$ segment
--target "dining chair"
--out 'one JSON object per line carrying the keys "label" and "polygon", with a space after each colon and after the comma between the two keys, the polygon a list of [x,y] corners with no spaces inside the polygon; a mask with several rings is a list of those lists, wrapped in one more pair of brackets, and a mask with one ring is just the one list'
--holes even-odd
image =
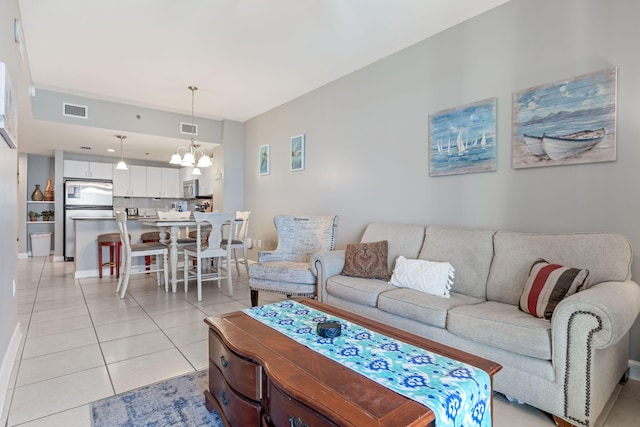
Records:
{"label": "dining chair", "polygon": [[264,251],[258,252],[258,262],[249,265],[249,283],[252,306],[256,306],[258,302],[258,291],[267,291],[283,294],[287,296],[315,297],[317,287],[317,280],[311,269],[310,261],[314,253],[323,250],[333,250],[335,246],[336,232],[338,221],[338,215],[324,216],[300,217],[288,215],[277,215],[274,219],[278,240],[277,248],[272,251]]}
{"label": "dining chair", "polygon": [[[251,211],[236,211],[236,220],[234,223],[232,228],[233,232],[231,247],[233,258],[232,262],[235,264],[238,275],[240,275],[240,271],[239,264],[244,264],[247,275],[248,278],[249,274],[248,257],[247,239],[248,241],[249,225]],[[238,260],[237,251],[242,250],[242,258]]]}
{"label": "dining chair", "polygon": [[[227,280],[229,296],[233,294],[232,276],[230,266],[231,253],[232,233],[227,233],[227,237],[223,240],[222,230],[224,226],[232,225],[235,219],[235,213],[209,212],[194,212],[194,218],[196,222],[196,243],[184,246],[184,290],[188,292],[188,283],[190,278],[197,278],[197,295],[198,301],[202,301],[202,281],[217,280],[219,289],[222,278]],[[203,259],[216,259],[216,267],[214,271],[210,271],[210,263],[204,263]],[[222,276],[221,259],[226,258],[226,274]],[[189,261],[191,257],[196,259],[195,266]],[[205,267],[209,272],[204,272]],[[208,239],[205,237],[208,231]]]}
{"label": "dining chair", "polygon": [[[126,212],[122,211],[115,214],[119,229],[123,252],[123,260],[122,265],[123,271],[118,281],[116,292],[120,292],[120,298],[124,298],[129,283],[130,275],[155,272],[157,277],[157,283],[159,287],[163,282],[165,286],[165,292],[168,292],[169,278],[168,273],[169,269],[168,256],[168,246],[159,242],[152,242],[135,244],[131,244],[128,233]],[[135,257],[145,257],[148,256],[155,256],[156,262],[155,269],[146,270],[144,263],[139,268],[132,266],[132,259]],[[159,275],[162,271],[163,276]]]}

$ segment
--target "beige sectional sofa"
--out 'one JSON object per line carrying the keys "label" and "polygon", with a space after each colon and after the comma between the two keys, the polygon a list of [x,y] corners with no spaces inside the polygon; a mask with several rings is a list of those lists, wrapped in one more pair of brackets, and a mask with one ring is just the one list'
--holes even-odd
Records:
{"label": "beige sectional sofa", "polygon": [[[396,257],[449,262],[455,269],[455,279],[448,299],[434,296],[412,289],[395,287],[386,281],[341,275],[344,264],[344,250],[317,253],[311,260],[312,268],[318,279],[318,299],[331,304],[500,363],[504,367],[494,378],[494,389],[510,397],[531,405],[578,426],[590,426],[594,424],[620,380],[628,371],[628,345],[629,331],[640,311],[640,288],[631,278],[632,250],[626,238],[617,234],[531,234],[490,230],[451,229],[442,227],[383,224],[373,223],[366,228],[360,242],[388,241],[388,269],[391,274]],[[519,301],[533,263],[538,257],[561,265],[590,270],[582,290],[566,298],[556,307],[551,320],[540,319],[520,310]]]}

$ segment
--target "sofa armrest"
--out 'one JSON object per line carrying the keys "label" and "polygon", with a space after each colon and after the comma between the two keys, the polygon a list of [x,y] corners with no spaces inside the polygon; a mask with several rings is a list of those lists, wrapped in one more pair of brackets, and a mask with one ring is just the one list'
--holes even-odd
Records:
{"label": "sofa armrest", "polygon": [[[586,419],[585,410],[589,413],[591,402],[590,393],[596,393],[604,382],[615,384],[628,368],[628,346],[626,341],[629,331],[640,312],[640,286],[631,280],[622,282],[604,282],[566,298],[557,306],[552,318],[552,360],[558,384],[564,384],[564,405],[567,418],[581,422]],[[609,353],[607,366],[594,366],[596,351]]]}
{"label": "sofa armrest", "polygon": [[321,251],[314,254],[311,260],[311,271],[317,278],[318,288],[317,295],[319,301],[326,301],[327,297],[326,288],[326,281],[331,277],[340,274],[344,266],[345,256],[345,250],[335,250],[333,251]]}
{"label": "sofa armrest", "polygon": [[[552,327],[554,340],[554,348],[559,344],[557,340],[565,340],[567,333],[573,332],[568,329],[571,322],[581,322],[576,316],[584,314],[598,319],[598,325],[593,332],[593,343],[594,349],[603,348],[616,344],[629,331],[640,312],[640,286],[631,280],[623,282],[605,282],[595,285],[588,289],[579,292],[562,301],[555,310],[553,317],[553,323]],[[586,328],[586,324],[581,327]]]}

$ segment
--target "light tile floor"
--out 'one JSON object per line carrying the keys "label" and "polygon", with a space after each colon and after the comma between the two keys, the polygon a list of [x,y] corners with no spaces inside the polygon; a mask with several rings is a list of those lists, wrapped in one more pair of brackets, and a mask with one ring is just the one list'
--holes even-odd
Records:
{"label": "light tile floor", "polygon": [[[202,320],[207,316],[219,315],[250,306],[248,281],[243,270],[240,277],[234,276],[234,296],[227,295],[225,283],[219,290],[212,281],[205,285],[202,302],[197,301],[194,282],[186,295],[180,285],[177,294],[165,293],[163,288],[158,288],[153,275],[132,275],[126,299],[119,299],[115,292],[116,280],[109,277],[73,280],[73,263],[52,262],[51,256],[19,260],[17,266],[18,314],[24,336],[12,375],[4,413],[0,419],[0,426],[49,427],[91,427],[89,403],[119,393],[207,367],[207,329]],[[529,406],[511,403],[498,394],[495,399],[495,423],[496,427],[519,426],[554,426],[549,416]],[[621,391],[606,419],[601,425],[613,427],[636,426],[640,417],[640,382],[630,381]],[[279,301],[278,295],[260,293],[260,303]]]}

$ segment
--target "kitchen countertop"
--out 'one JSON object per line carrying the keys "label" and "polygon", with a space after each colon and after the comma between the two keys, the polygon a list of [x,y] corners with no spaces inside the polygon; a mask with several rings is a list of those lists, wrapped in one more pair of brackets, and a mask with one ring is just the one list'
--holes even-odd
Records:
{"label": "kitchen countertop", "polygon": [[115,220],[115,217],[71,217],[72,220]]}
{"label": "kitchen countertop", "polygon": [[[71,217],[72,220],[115,220],[115,217],[83,217],[79,216],[81,217]],[[127,220],[129,221],[133,221],[156,220],[159,218],[156,216],[137,216],[133,217],[128,217]]]}

